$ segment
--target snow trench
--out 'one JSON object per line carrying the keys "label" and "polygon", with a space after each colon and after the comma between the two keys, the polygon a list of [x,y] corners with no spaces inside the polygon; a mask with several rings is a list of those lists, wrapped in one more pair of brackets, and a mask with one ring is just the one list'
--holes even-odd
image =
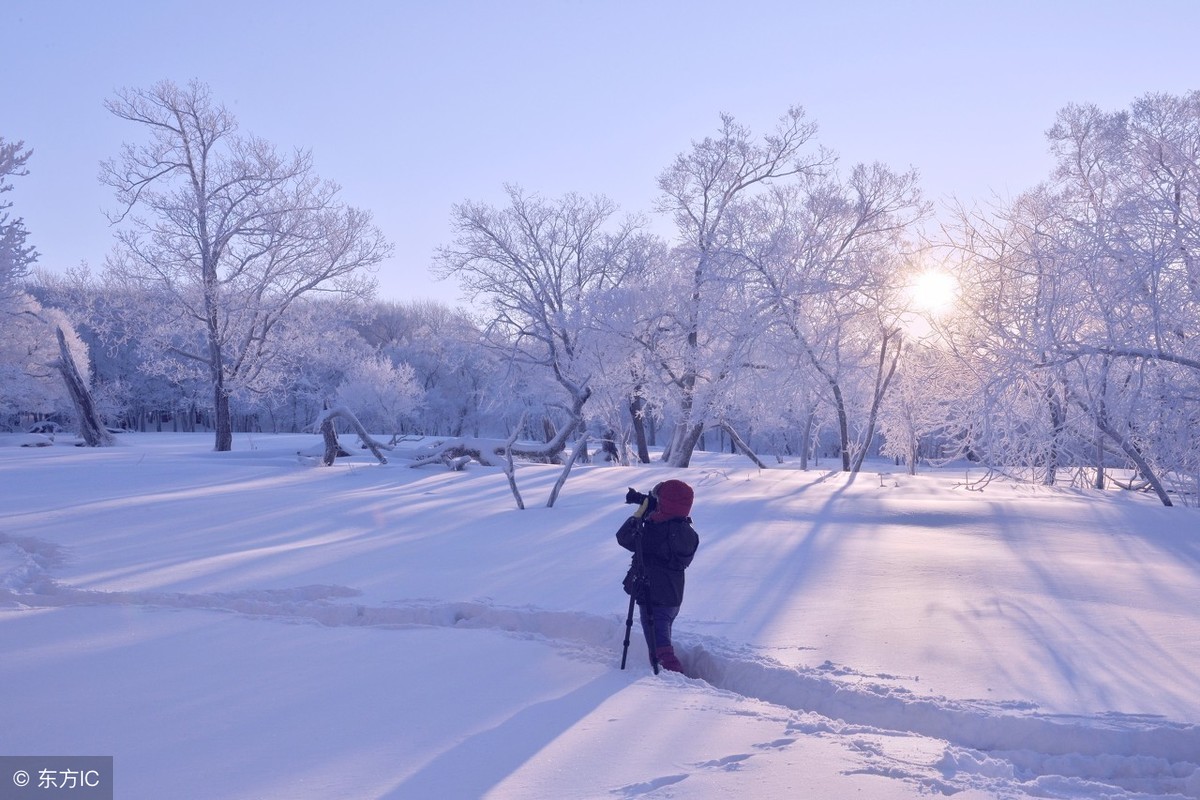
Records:
{"label": "snow trench", "polygon": [[[1029,703],[956,700],[924,695],[828,662],[815,667],[789,667],[754,652],[752,648],[706,637],[691,639],[685,634],[676,647],[688,678],[719,690],[797,711],[789,730],[799,735],[842,736],[855,749],[871,751],[870,737],[922,736],[945,742],[942,758],[933,766],[940,778],[930,779],[928,769],[910,769],[880,752],[869,771],[922,784],[923,791],[948,795],[970,788],[1013,797],[1013,786],[1026,796],[1110,798],[1151,797],[1200,798],[1200,724],[1173,722],[1157,716],[1116,714],[1054,715],[1040,713]],[[348,602],[361,593],[349,587],[323,585],[220,593],[110,592],[77,589],[57,583],[49,573],[64,560],[60,549],[50,542],[0,535],[0,608],[40,608],[107,605],[206,610],[319,625],[405,628],[428,626],[494,630],[535,639],[586,659],[619,662],[625,630],[624,617],[498,606],[487,602],[415,601],[375,607]],[[644,644],[635,641],[630,653],[631,671],[646,671]]]}

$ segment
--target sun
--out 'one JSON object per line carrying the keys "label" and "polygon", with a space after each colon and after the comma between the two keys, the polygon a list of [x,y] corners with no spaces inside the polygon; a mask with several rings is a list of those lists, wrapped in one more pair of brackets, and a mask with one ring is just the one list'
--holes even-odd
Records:
{"label": "sun", "polygon": [[933,316],[938,316],[951,310],[955,306],[958,289],[958,283],[952,275],[939,269],[928,269],[918,274],[909,288],[913,310]]}

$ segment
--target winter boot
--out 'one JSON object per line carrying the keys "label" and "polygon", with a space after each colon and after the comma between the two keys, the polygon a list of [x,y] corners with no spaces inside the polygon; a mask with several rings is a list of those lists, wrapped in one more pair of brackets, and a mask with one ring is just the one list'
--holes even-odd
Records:
{"label": "winter boot", "polygon": [[683,671],[682,666],[676,655],[672,646],[666,646],[656,648],[656,654],[659,665],[666,670],[682,673]]}

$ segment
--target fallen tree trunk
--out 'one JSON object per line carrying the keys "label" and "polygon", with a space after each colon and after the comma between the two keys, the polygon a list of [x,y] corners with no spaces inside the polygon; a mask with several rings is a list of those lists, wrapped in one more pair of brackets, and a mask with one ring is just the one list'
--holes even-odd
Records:
{"label": "fallen tree trunk", "polygon": [[760,469],[769,469],[769,466],[764,463],[753,451],[740,435],[736,432],[732,426],[726,423],[722,423],[720,427],[730,436],[731,441],[736,449],[743,453],[747,457]]}
{"label": "fallen tree trunk", "polygon": [[449,459],[470,458],[485,466],[503,466],[510,456],[540,463],[561,463],[561,455],[565,448],[565,443],[576,425],[568,425],[560,429],[553,440],[544,444],[517,444],[510,440],[459,437],[436,443],[424,454],[417,457],[410,466],[415,468],[435,463],[444,463]]}
{"label": "fallen tree trunk", "polygon": [[346,420],[351,424],[361,441],[366,445],[381,464],[387,464],[387,458],[382,454],[382,449],[391,449],[386,445],[379,443],[370,436],[355,415],[344,405],[323,411],[317,422],[325,443],[325,450],[323,460],[324,465],[329,466],[333,464],[338,455],[347,455],[346,451],[341,448],[333,423],[334,419],[340,417]]}

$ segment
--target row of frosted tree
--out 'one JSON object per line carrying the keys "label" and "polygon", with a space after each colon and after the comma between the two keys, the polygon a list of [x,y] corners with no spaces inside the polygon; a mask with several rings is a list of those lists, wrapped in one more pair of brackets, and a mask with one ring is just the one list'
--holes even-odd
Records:
{"label": "row of frosted tree", "polygon": [[[343,204],[337,185],[314,176],[309,153],[281,154],[272,144],[239,133],[234,118],[199,84],[164,84],[122,93],[107,105],[138,137],[101,170],[116,197],[116,244],[100,272],[37,273],[22,221],[0,204],[2,417],[10,427],[47,415],[80,416],[79,400],[62,390],[64,361],[81,366],[97,413],[110,425],[214,431],[216,450],[230,450],[234,431],[306,430],[330,407],[349,408],[373,432],[540,442],[526,452],[549,460],[591,444],[620,458],[650,459],[652,448],[673,466],[687,467],[698,448],[730,447],[766,466],[761,453],[858,472],[870,455],[908,465],[967,460],[977,477],[1002,473],[1045,484],[1118,485],[1154,492],[1163,503],[1196,502],[1200,473],[1200,262],[1200,96],[1146,95],[1124,111],[1069,105],[1047,134],[1057,168],[1042,183],[1014,199],[946,210],[937,225],[914,172],[875,163],[846,166],[816,142],[816,126],[795,106],[761,136],[724,114],[714,134],[692,142],[658,175],[659,200],[647,213],[673,224],[673,236],[655,233],[645,215],[623,213],[605,197],[577,193],[551,199],[512,184],[502,205],[467,201],[450,209],[452,236],[435,256],[434,272],[462,286],[470,305],[374,301],[371,270],[393,252],[366,212]],[[31,151],[0,139],[0,192],[26,171]],[[932,309],[928,274],[953,276],[954,302]]]}

